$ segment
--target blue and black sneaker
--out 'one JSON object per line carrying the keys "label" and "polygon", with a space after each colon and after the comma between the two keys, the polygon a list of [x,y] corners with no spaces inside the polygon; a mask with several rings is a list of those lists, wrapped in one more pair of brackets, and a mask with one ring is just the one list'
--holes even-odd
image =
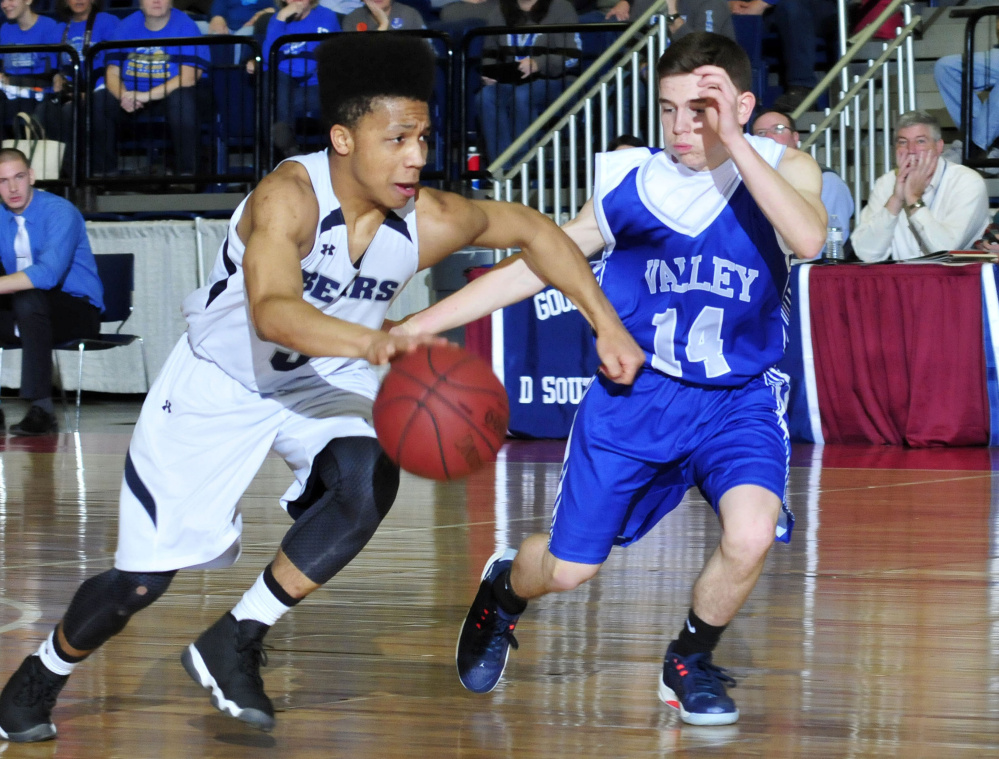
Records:
{"label": "blue and black sneaker", "polygon": [[465,688],[475,693],[485,693],[494,689],[502,676],[511,646],[515,649],[519,646],[513,633],[520,614],[508,614],[499,606],[493,591],[493,581],[512,564],[517,552],[514,548],[492,555],[486,565],[478,592],[471,606],[461,629],[457,645],[456,660],[460,681]]}
{"label": "blue and black sneaker", "polygon": [[672,642],[665,655],[663,674],[659,684],[659,698],[669,706],[679,710],[683,722],[694,725],[725,725],[735,723],[739,717],[739,712],[734,702],[727,694],[725,686],[735,687],[736,681],[721,668],[712,663],[710,653],[700,653],[682,657],[674,654]]}

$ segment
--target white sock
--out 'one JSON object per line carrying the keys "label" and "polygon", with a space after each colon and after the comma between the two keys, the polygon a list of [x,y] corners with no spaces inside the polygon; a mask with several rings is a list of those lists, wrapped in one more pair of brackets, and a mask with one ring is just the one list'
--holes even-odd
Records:
{"label": "white sock", "polygon": [[78,663],[67,662],[58,655],[53,639],[55,633],[54,630],[40,647],[37,653],[45,667],[55,674],[63,676],[70,675]]}
{"label": "white sock", "polygon": [[277,622],[291,607],[284,604],[270,591],[265,582],[263,573],[260,574],[254,584],[243,596],[240,601],[231,612],[237,621],[245,619],[251,619],[271,626]]}

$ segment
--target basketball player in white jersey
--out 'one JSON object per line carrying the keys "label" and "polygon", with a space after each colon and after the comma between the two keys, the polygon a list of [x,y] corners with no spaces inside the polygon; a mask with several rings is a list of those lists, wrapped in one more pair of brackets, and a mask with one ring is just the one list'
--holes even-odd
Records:
{"label": "basketball player in white jersey", "polygon": [[[737,44],[719,35],[700,32],[673,43],[657,63],[665,152],[641,148],[600,155],[594,197],[565,229],[586,254],[602,254],[596,268],[600,284],[649,358],[632,386],[623,391],[598,376],[590,384],[574,418],[549,534],[530,535],[518,551],[501,552],[490,559],[458,639],[457,664],[462,685],[475,692],[492,691],[503,673],[517,620],[531,598],[572,589],[595,576],[614,545],[635,543],[677,505],[690,487],[698,487],[721,518],[722,538],[694,585],[691,606],[680,635],[667,646],[658,696],[691,724],[716,725],[735,723],[740,714],[725,688],[735,682],[711,658],[723,631],[753,589],[774,539],[789,540],[793,518],[784,501],[789,468],[789,439],[786,420],[787,378],[774,367],[783,353],[789,306],[788,291],[789,255],[814,258],[824,245],[826,225],[819,167],[807,154],[743,133],[754,107],[749,59]],[[392,331],[435,332],[454,327],[540,291],[545,283],[516,257]]]}
{"label": "basketball player in white jersey", "polygon": [[549,219],[523,206],[473,201],[418,186],[427,153],[428,109],[436,68],[425,41],[388,35],[335,35],[318,49],[322,113],[330,128],[330,150],[285,161],[253,191],[235,212],[208,283],[183,303],[189,328],[168,359],[145,402],[127,456],[121,492],[119,539],[114,568],[82,583],[60,623],[36,653],[27,657],[0,694],[0,738],[35,742],[56,736],[50,716],[60,690],[78,662],[124,628],[130,617],[162,595],[179,569],[227,566],[238,558],[241,523],[238,502],[270,449],[284,458],[295,477],[281,501],[294,521],[274,559],[238,603],[183,652],[182,664],[218,709],[265,731],[274,727],[274,711],[260,677],[264,634],[283,614],[345,566],[368,541],[395,499],[399,472],[380,449],[368,419],[378,383],[371,367],[436,339],[427,335],[397,336],[380,331],[390,302],[414,274],[466,245],[520,248],[541,276],[559,284],[595,328],[605,374],[620,383],[631,383],[644,357],[608,303],[575,245]]}

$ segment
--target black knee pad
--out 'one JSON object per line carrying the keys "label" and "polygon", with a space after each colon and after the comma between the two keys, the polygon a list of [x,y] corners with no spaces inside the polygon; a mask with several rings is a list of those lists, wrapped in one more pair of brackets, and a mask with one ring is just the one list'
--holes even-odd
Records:
{"label": "black knee pad", "polygon": [[63,634],[71,647],[85,652],[97,648],[124,628],[131,616],[150,605],[167,590],[176,572],[146,573],[121,572],[115,568],[84,581],[77,591],[63,619]]}
{"label": "black knee pad", "polygon": [[366,545],[395,500],[399,482],[399,470],[384,453],[374,438],[352,437],[332,440],[316,458],[303,496],[289,505],[289,513],[297,520],[282,541],[282,549],[295,566],[314,582],[323,584],[351,560]]}

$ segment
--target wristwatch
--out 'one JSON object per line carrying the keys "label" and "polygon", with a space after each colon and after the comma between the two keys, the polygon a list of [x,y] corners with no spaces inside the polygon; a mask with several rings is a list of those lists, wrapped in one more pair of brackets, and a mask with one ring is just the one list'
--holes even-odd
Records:
{"label": "wristwatch", "polygon": [[921,198],[910,204],[904,207],[908,215],[910,215],[919,209],[925,207],[925,205]]}
{"label": "wristwatch", "polygon": [[669,14],[666,18],[668,27],[670,25],[682,17],[682,14],[677,13],[675,14]]}

